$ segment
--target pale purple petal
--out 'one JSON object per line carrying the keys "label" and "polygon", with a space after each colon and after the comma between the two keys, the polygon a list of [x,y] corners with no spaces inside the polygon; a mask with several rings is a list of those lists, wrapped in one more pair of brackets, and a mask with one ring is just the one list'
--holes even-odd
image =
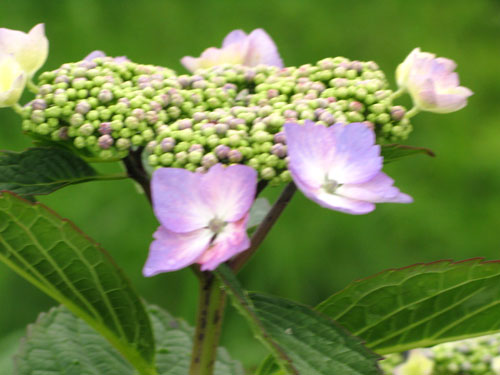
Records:
{"label": "pale purple petal", "polygon": [[322,190],[318,190],[315,194],[310,194],[314,192],[308,191],[304,192],[309,198],[317,203],[321,206],[330,209],[350,214],[356,215],[369,213],[375,209],[375,205],[371,202],[369,202],[347,198],[339,195],[334,194],[330,194]]}
{"label": "pale purple petal", "polygon": [[255,197],[257,181],[257,173],[253,168],[242,165],[233,165],[225,167],[221,164],[216,164],[205,174],[201,175],[202,195],[205,203],[215,214],[217,218],[227,222],[231,222],[239,220],[248,213],[253,203]]}
{"label": "pale purple petal", "polygon": [[341,186],[337,189],[336,194],[348,198],[376,203],[388,202],[399,203],[410,203],[414,200],[409,196],[403,193],[401,193],[399,189],[393,186],[394,180],[381,171],[373,178],[367,182],[359,184],[346,184]]}
{"label": "pale purple petal", "polygon": [[176,232],[188,232],[205,227],[209,224],[210,220],[214,218],[214,214],[206,204],[201,193],[202,174],[198,174],[179,168],[160,168],[153,173],[151,185],[153,206],[156,217],[166,229]]}
{"label": "pale purple petal", "polygon": [[97,50],[95,50],[86,56],[83,60],[86,61],[91,61],[97,58],[101,58],[106,57],[106,55],[103,51]]}
{"label": "pale purple petal", "polygon": [[373,130],[361,123],[352,123],[347,125],[335,124],[329,129],[336,132],[336,143],[332,145],[335,149],[334,159],[328,172],[328,178],[342,184],[349,183],[359,183],[367,181],[380,171],[382,167],[383,159],[380,155],[380,146],[375,145],[375,135]]}
{"label": "pale purple petal", "polygon": [[284,65],[277,48],[274,42],[268,34],[262,29],[253,30],[248,37],[250,43],[245,60],[244,65],[251,66],[262,65],[276,66],[282,69]]}
{"label": "pale purple petal", "polygon": [[201,266],[201,271],[213,270],[219,266],[222,263],[228,260],[235,255],[249,248],[250,246],[250,242],[246,230],[246,226],[249,216],[247,213],[242,219],[236,222],[227,224],[223,231],[217,236],[214,243],[203,254],[197,261]]}
{"label": "pale purple petal", "polygon": [[186,56],[181,59],[181,63],[185,68],[191,72],[192,72],[196,71],[199,67],[199,58],[195,58],[191,56]]}
{"label": "pale purple petal", "polygon": [[238,30],[234,30],[227,35],[224,39],[222,45],[223,48],[226,47],[231,44],[241,42],[246,39],[247,35],[243,30],[237,29]]}
{"label": "pale purple petal", "polygon": [[149,255],[143,270],[143,274],[147,277],[155,275],[159,273],[173,271],[181,269],[194,263],[203,253],[208,247],[213,234],[207,229],[202,229],[186,233],[178,233],[172,232],[162,226],[160,226],[154,235],[155,239],[150,246]]}
{"label": "pale purple petal", "polygon": [[334,131],[321,125],[316,125],[311,121],[307,121],[303,126],[296,123],[287,123],[284,126],[289,158],[289,169],[293,177],[311,188],[319,188],[324,182],[334,157],[336,142]]}

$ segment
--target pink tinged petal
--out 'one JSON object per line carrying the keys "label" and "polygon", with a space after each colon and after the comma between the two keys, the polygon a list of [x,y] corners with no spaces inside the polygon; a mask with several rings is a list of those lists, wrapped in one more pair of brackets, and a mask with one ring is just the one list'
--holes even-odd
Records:
{"label": "pink tinged petal", "polygon": [[268,34],[262,29],[253,30],[248,37],[249,43],[249,47],[244,61],[244,65],[249,66],[254,66],[262,64],[272,66],[276,66],[280,68],[284,68],[284,65],[277,48],[274,42]]}
{"label": "pink tinged petal", "polygon": [[238,29],[239,30],[234,30],[227,35],[224,39],[222,45],[223,48],[228,46],[229,45],[234,43],[238,43],[243,41],[247,38],[247,34],[242,30]]}
{"label": "pink tinged petal", "polygon": [[186,56],[181,59],[181,63],[188,71],[193,72],[200,68],[199,58],[195,58],[190,56]]}
{"label": "pink tinged petal", "polygon": [[401,193],[399,189],[393,186],[394,180],[382,172],[380,172],[370,180],[364,183],[358,184],[346,184],[339,187],[335,193],[341,196],[352,199],[369,202],[378,203],[386,202],[401,203],[410,203],[414,200],[406,194]]}
{"label": "pink tinged petal", "polygon": [[313,195],[309,196],[306,194],[309,198],[317,203],[321,206],[333,210],[356,215],[369,213],[375,209],[375,205],[373,203],[364,201],[347,198],[339,195],[326,193],[324,190],[319,190]]}
{"label": "pink tinged petal", "polygon": [[168,272],[178,270],[195,263],[196,261],[208,247],[213,234],[207,229],[196,230],[188,233],[178,233],[172,232],[162,226],[160,226],[154,235],[155,240],[151,244],[148,258],[144,267],[143,272],[144,276],[149,277],[164,272]]}
{"label": "pink tinged petal", "polygon": [[463,87],[458,87],[449,91],[449,93],[438,94],[437,99],[437,106],[433,111],[437,113],[448,113],[456,111],[461,109],[465,107],[467,103],[467,98],[474,93],[467,88]]}
{"label": "pink tinged petal", "polygon": [[250,246],[250,242],[246,230],[246,226],[249,216],[247,213],[242,219],[236,222],[227,224],[224,229],[216,238],[214,242],[203,254],[196,262],[201,264],[201,271],[213,270],[219,266],[222,263],[228,260],[235,255],[249,248]]}
{"label": "pink tinged petal", "polygon": [[336,138],[336,143],[334,144],[335,152],[333,160],[328,172],[328,178],[341,184],[350,183],[359,183],[367,181],[379,172],[382,167],[383,159],[380,155],[380,146],[375,145],[375,136],[374,131],[370,129],[365,125],[361,123],[352,123],[345,126],[340,124],[331,126],[328,131],[335,132]]}
{"label": "pink tinged petal", "polygon": [[205,174],[201,175],[201,194],[206,205],[214,213],[217,218],[226,222],[233,222],[239,220],[248,213],[253,203],[255,197],[257,182],[257,173],[253,168],[242,165],[233,165],[226,167],[220,164],[216,164]]}
{"label": "pink tinged petal", "polygon": [[334,152],[336,145],[336,141],[334,133],[322,125],[316,125],[311,121],[307,121],[303,126],[296,123],[288,123],[284,125],[289,161],[289,170],[299,186],[303,185],[313,189],[319,188],[324,182],[334,157]]}
{"label": "pink tinged petal", "polygon": [[154,172],[151,185],[153,206],[156,217],[165,228],[171,231],[185,233],[205,227],[209,224],[210,220],[214,218],[214,214],[204,200],[201,191],[204,188],[201,185],[203,175],[194,173],[181,168],[161,168]]}

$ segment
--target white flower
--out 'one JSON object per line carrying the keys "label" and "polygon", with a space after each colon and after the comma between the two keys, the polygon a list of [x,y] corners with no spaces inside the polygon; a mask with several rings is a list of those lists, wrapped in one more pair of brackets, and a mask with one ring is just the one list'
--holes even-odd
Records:
{"label": "white flower", "polygon": [[474,93],[466,87],[459,86],[459,81],[458,74],[454,72],[456,65],[454,61],[444,58],[437,57],[433,54],[425,52],[421,52],[419,48],[415,48],[398,67],[396,71],[396,79],[397,83],[400,88],[408,91],[412,98],[415,106],[421,110],[440,113],[446,113],[456,111],[464,107],[467,103],[467,98]]}
{"label": "white flower", "polygon": [[5,28],[0,28],[0,53],[11,54],[19,64],[22,70],[26,73],[28,77],[32,77],[37,70],[45,63],[48,53],[48,46],[49,44],[45,34],[44,24],[37,24],[27,33],[22,32],[17,30],[13,30]]}
{"label": "white flower", "polygon": [[8,107],[17,103],[24,89],[27,77],[26,74],[16,60],[13,55],[0,52],[0,107]]}

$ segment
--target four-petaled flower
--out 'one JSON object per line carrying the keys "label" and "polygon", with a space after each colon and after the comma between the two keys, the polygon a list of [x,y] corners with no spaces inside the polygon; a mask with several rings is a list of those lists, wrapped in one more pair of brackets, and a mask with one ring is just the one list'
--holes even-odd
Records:
{"label": "four-petaled flower", "polygon": [[143,271],[145,276],[151,276],[164,272],[178,270],[194,263],[200,264],[202,271],[213,270],[221,263],[248,248],[250,244],[246,229],[249,212],[255,196],[257,180],[257,172],[250,167],[241,165],[224,166],[217,164],[204,174],[191,172],[184,169],[172,168],[162,168],[154,172],[151,185],[154,211],[161,225],[154,235],[155,239],[150,247],[150,253]]}
{"label": "four-petaled flower", "polygon": [[416,48],[407,56],[403,63],[399,65],[396,71],[396,79],[399,87],[408,91],[412,98],[415,106],[421,110],[440,113],[447,113],[459,110],[467,105],[467,98],[474,93],[466,87],[459,86],[459,81],[458,74],[454,72],[456,65],[454,61],[444,58],[438,58],[433,54],[425,52],[421,52],[419,48]]}
{"label": "four-petaled flower", "polygon": [[388,202],[407,203],[412,202],[412,198],[393,186],[393,180],[381,171],[383,159],[380,155],[380,146],[375,145],[375,133],[363,123],[353,123],[346,125],[338,123],[328,128],[308,121],[304,124],[290,123],[285,124],[285,133],[287,141],[289,160],[289,169],[294,181],[301,191],[309,198],[324,207],[352,214],[363,214],[373,211],[375,207],[374,203]]}
{"label": "four-petaled flower", "polygon": [[266,65],[275,66],[282,68],[283,64],[275,44],[269,35],[262,29],[255,29],[248,36],[243,30],[235,30],[231,32],[226,36],[220,49],[213,47],[206,49],[199,58],[188,56],[181,59],[181,63],[191,72],[201,68],[207,68],[224,64],[238,64],[248,66]]}

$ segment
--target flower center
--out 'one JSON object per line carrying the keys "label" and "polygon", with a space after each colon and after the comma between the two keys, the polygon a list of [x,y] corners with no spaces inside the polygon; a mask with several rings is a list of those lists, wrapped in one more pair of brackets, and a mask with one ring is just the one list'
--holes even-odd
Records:
{"label": "flower center", "polygon": [[214,234],[218,234],[222,231],[226,224],[227,223],[221,220],[222,219],[214,218],[209,223],[208,227]]}
{"label": "flower center", "polygon": [[336,180],[331,180],[327,178],[326,177],[325,182],[322,186],[322,187],[327,193],[331,194],[335,194],[337,188],[341,186]]}

